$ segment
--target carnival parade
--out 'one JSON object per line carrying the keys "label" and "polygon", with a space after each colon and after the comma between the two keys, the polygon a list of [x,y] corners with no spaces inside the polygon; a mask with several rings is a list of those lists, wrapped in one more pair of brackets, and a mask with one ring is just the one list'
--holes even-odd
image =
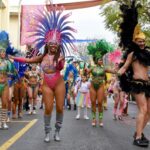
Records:
{"label": "carnival parade", "polygon": [[[41,0],[42,4],[35,4],[39,0],[32,4],[26,4],[25,0],[0,0],[0,150],[86,150],[127,150],[148,149],[150,138],[150,35],[150,8],[150,0],[89,0],[69,1]],[[83,12],[91,8],[98,12],[98,17],[104,19],[101,24],[105,25],[105,30],[98,26],[86,30],[91,36],[83,39],[79,36],[83,29],[94,23],[94,15],[91,19],[86,13],[83,19],[87,19],[88,25],[80,20]],[[80,11],[81,16],[73,19],[73,14],[77,13]],[[91,34],[97,32],[101,36],[93,37]],[[113,33],[111,38],[107,33],[107,29]],[[82,30],[75,22],[83,24]],[[13,6],[16,1],[17,5]],[[105,37],[101,35],[104,33]]]}

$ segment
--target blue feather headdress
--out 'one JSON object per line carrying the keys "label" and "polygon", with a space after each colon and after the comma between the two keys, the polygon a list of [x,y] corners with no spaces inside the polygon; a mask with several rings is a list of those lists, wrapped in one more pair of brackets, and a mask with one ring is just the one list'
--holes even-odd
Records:
{"label": "blue feather headdress", "polygon": [[0,49],[6,50],[8,46],[9,41],[8,40],[8,33],[4,32],[6,31],[1,31],[0,34]]}
{"label": "blue feather headdress", "polygon": [[54,43],[60,45],[61,51],[64,55],[69,51],[68,43],[70,45],[72,49],[75,49],[75,47],[72,41],[73,40],[75,39],[72,33],[77,31],[75,29],[69,26],[69,24],[72,22],[67,20],[71,13],[70,13],[63,15],[62,14],[63,10],[58,10],[58,8],[54,7],[52,11],[49,12],[45,10],[41,11],[40,9],[38,13],[39,14],[35,13],[34,16],[36,19],[36,21],[32,30],[30,31],[34,34],[31,34],[32,38],[34,35],[35,40],[34,41],[35,45],[35,49],[39,50],[41,48],[46,44],[49,43]]}
{"label": "blue feather headdress", "polygon": [[68,78],[70,72],[73,72],[74,79],[74,83],[76,80],[78,75],[78,71],[74,65],[72,64],[68,64],[68,66],[66,68],[64,76],[64,78],[65,82]]}
{"label": "blue feather headdress", "polygon": [[7,32],[5,31],[0,31],[0,49],[2,49],[6,51],[6,55],[10,54],[8,55],[14,55],[19,54],[19,51],[13,47],[12,46],[9,40],[9,36]]}

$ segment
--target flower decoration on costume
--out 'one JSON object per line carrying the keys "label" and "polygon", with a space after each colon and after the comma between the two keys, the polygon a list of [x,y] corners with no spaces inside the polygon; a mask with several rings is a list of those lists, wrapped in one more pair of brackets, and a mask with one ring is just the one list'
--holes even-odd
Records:
{"label": "flower decoration on costume", "polygon": [[74,40],[74,36],[71,34],[74,32],[76,32],[76,30],[70,26],[68,25],[72,22],[67,20],[71,13],[70,13],[63,15],[62,14],[63,10],[58,10],[58,8],[54,7],[54,8],[52,11],[48,12],[47,10],[41,11],[39,9],[39,13],[34,16],[36,18],[36,22],[32,31],[30,31],[34,33],[31,35],[35,37],[35,42],[34,40],[35,45],[35,49],[39,49],[45,45],[45,44],[52,43],[60,45],[61,51],[64,55],[68,52],[70,51],[68,45],[70,45],[72,49],[75,49],[75,47],[73,44],[72,40]]}
{"label": "flower decoration on costume", "polygon": [[98,59],[102,59],[102,58],[106,53],[111,52],[112,52],[114,48],[113,47],[111,44],[106,41],[107,40],[101,39],[103,40],[99,40],[95,43],[91,43],[87,46],[88,52],[89,54],[93,56],[94,61],[96,61],[97,63]]}

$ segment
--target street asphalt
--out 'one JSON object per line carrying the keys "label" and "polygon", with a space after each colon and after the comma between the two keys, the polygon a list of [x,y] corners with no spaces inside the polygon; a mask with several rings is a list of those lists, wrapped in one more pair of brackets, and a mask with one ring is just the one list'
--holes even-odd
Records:
{"label": "street asphalt", "polygon": [[[123,121],[114,121],[112,113],[113,111],[113,103],[110,98],[108,101],[108,110],[104,112],[104,127],[91,127],[91,120],[85,120],[82,118],[79,120],[75,120],[76,112],[77,111],[71,110],[72,111],[64,110],[64,118],[63,127],[60,133],[61,138],[61,142],[55,142],[53,139],[55,119],[55,108],[53,112],[51,138],[51,143],[44,143],[43,139],[44,139],[43,115],[43,110],[38,109],[36,115],[29,115],[25,111],[22,119],[17,119],[15,123],[13,119],[9,124],[9,130],[0,130],[0,150],[7,150],[5,149],[12,150],[139,150],[144,149],[135,146],[132,144],[133,140],[133,136],[135,129],[135,121],[137,109],[135,104],[129,104],[129,116],[123,118]],[[21,134],[24,127],[25,129],[27,125],[35,119],[38,121],[30,128],[21,136],[15,141],[16,134]],[[149,139],[150,137],[150,125],[147,126],[144,132]],[[90,116],[90,109],[87,114]]]}

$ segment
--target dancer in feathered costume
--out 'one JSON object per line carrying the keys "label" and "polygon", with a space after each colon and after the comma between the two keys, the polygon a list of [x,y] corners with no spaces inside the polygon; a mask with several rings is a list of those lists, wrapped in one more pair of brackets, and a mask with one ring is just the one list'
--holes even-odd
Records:
{"label": "dancer in feathered costume", "polygon": [[[124,102],[125,92],[121,90],[121,89],[119,85],[119,81],[117,75],[115,75],[112,79],[110,90],[112,88],[113,93],[114,97],[113,95],[114,103],[114,111],[113,109],[114,120],[118,120],[116,119],[122,120],[123,118],[122,114],[123,110],[123,106]],[[121,50],[115,50],[115,51],[109,54],[109,58],[108,58],[110,62],[112,62],[116,69],[117,70],[119,70],[119,64],[121,60],[121,56],[122,54]]]}
{"label": "dancer in feathered costume", "polygon": [[146,147],[149,145],[149,141],[145,137],[143,133],[143,131],[150,117],[150,81],[148,75],[148,67],[150,64],[150,53],[149,48],[145,46],[145,40],[146,38],[144,34],[141,30],[139,25],[138,24],[138,5],[135,0],[131,0],[130,5],[126,5],[122,3],[120,5],[120,9],[122,12],[123,21],[121,25],[120,24],[121,32],[121,45],[125,51],[125,56],[124,54],[123,60],[122,67],[119,69],[118,74],[120,77],[120,85],[123,91],[129,92],[134,96],[138,106],[139,111],[137,116],[136,127],[136,132],[134,136],[134,140],[133,144],[139,146]]}
{"label": "dancer in feathered costume", "polygon": [[60,141],[60,137],[59,135],[60,129],[62,125],[63,119],[63,109],[65,94],[65,87],[64,80],[60,73],[64,66],[65,58],[64,60],[64,56],[68,51],[69,53],[69,44],[73,49],[74,47],[71,39],[75,39],[74,38],[72,34],[75,30],[68,25],[72,22],[66,20],[70,17],[70,13],[65,15],[62,15],[62,10],[58,10],[58,9],[54,7],[52,11],[48,12],[45,9],[42,13],[42,11],[35,15],[37,21],[35,25],[35,27],[33,31],[33,35],[35,38],[34,45],[35,43],[35,49],[39,49],[44,46],[44,53],[43,55],[34,57],[29,59],[30,58],[15,58],[11,57],[11,58],[22,62],[33,63],[41,63],[41,68],[42,66],[44,76],[42,88],[43,100],[45,105],[44,120],[45,133],[45,137],[44,141],[46,142],[50,142],[50,133],[51,127],[50,123],[51,119],[51,114],[53,109],[54,97],[56,101],[56,118],[54,139],[57,141]]}
{"label": "dancer in feathered costume", "polygon": [[[15,119],[18,117],[19,118],[23,117],[22,116],[23,98],[24,99],[26,91],[26,88],[24,80],[25,72],[27,68],[27,64],[26,63],[22,63],[15,61],[14,60],[14,65],[17,72],[17,75],[15,77],[14,90],[13,95],[14,95],[13,99],[12,112],[12,118]],[[18,107],[18,111],[17,113],[17,109]]]}
{"label": "dancer in feathered costume", "polygon": [[41,80],[41,74],[39,70],[37,70],[36,64],[32,64],[31,69],[32,70],[27,71],[25,74],[25,78],[27,85],[27,90],[29,98],[29,109],[28,114],[36,114],[36,109],[37,97],[40,84]]}
{"label": "dancer in feathered costume", "polygon": [[116,73],[115,70],[110,70],[106,68],[103,65],[103,56],[107,53],[112,51],[113,49],[112,45],[111,45],[104,40],[100,40],[93,44],[90,44],[87,48],[89,52],[89,54],[93,56],[93,60],[95,64],[95,66],[93,66],[89,69],[85,69],[88,70],[86,71],[92,74],[92,77],[90,91],[90,96],[92,107],[92,126],[96,126],[96,101],[98,101],[98,109],[99,115],[98,113],[99,119],[99,126],[103,127],[103,101],[105,96],[103,95],[105,94],[104,87],[105,80],[106,76],[106,72],[111,73]]}
{"label": "dancer in feathered costume", "polygon": [[65,99],[67,104],[68,109],[71,110],[71,105],[70,101],[72,97],[73,98],[74,104],[74,110],[76,110],[75,96],[74,91],[74,87],[76,83],[76,81],[78,74],[77,65],[77,61],[73,61],[72,63],[68,64],[65,71],[64,76],[66,90],[66,94],[65,98],[66,97]]}
{"label": "dancer in feathered costume", "polygon": [[8,103],[10,99],[9,98],[9,86],[7,81],[9,77],[11,79],[13,77],[14,71],[14,67],[10,60],[7,57],[8,52],[10,52],[8,48],[8,51],[7,49],[9,46],[9,38],[8,34],[4,31],[1,31],[0,34],[0,95],[2,103],[2,108],[0,110],[0,128],[4,129],[8,129],[8,125],[6,123],[7,115]]}

